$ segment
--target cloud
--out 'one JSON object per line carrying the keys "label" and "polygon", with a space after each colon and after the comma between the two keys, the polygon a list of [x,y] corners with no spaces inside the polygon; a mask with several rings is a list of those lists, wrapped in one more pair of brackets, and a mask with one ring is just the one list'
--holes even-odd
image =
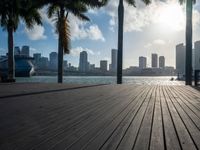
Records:
{"label": "cloud", "polygon": [[150,48],[152,45],[152,43],[146,43],[148,44],[144,45],[144,48]]}
{"label": "cloud", "polygon": [[[78,19],[75,16],[71,15],[70,14],[68,18],[70,27],[70,32],[72,40],[75,40],[88,39],[96,41],[97,40],[105,41],[105,39],[102,32],[96,24],[92,24],[89,22],[84,22]],[[45,23],[49,24],[53,28],[52,32],[53,32],[55,38],[57,39],[58,37],[55,33],[55,22],[52,21],[55,19],[49,19],[46,12],[47,11],[46,9],[48,8],[44,8],[40,10],[40,13]],[[97,12],[97,10],[95,9],[89,11],[90,14],[96,14]]]}
{"label": "cloud", "polygon": [[166,44],[164,40],[158,39],[157,39],[153,41],[154,44],[161,45],[165,45]]}
{"label": "cloud", "polygon": [[89,25],[89,23],[81,21],[76,18],[73,17],[75,16],[72,16],[69,18],[71,33],[72,40],[88,39],[93,40],[98,40],[105,41],[105,39],[102,32],[101,31],[98,26],[98,25],[95,24]]}
{"label": "cloud", "polygon": [[[79,56],[80,54],[80,52],[85,51],[90,55],[95,55],[94,51],[90,49],[81,47],[75,47],[77,48],[72,48],[71,51],[72,56]],[[97,54],[98,56],[98,51]]]}
{"label": "cloud", "polygon": [[30,40],[37,40],[46,39],[47,38],[45,34],[44,35],[45,30],[43,26],[35,25],[33,29],[29,29],[25,28],[25,32]]}
{"label": "cloud", "polygon": [[[178,2],[177,0],[169,0],[161,1],[153,0],[151,4],[147,6],[146,6],[140,1],[142,0],[136,0],[136,4],[137,6],[136,8],[127,4],[128,3],[124,3],[124,31],[126,32],[139,31],[143,31],[145,27],[151,27],[155,26],[160,27],[165,27],[165,29],[175,31],[184,31],[185,29],[185,5],[181,6]],[[117,0],[110,0],[107,6],[102,10],[107,14],[111,17],[109,23],[110,27],[117,26],[118,18],[118,5],[119,1]],[[198,24],[200,22],[199,15],[199,11],[196,9],[200,9],[200,7],[195,7],[194,12],[194,24]]]}

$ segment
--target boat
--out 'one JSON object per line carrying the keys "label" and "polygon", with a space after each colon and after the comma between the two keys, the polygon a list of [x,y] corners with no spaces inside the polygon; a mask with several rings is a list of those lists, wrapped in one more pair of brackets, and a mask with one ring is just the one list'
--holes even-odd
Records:
{"label": "boat", "polygon": [[[29,77],[34,74],[34,66],[32,62],[33,58],[28,56],[22,55],[16,55],[14,56],[15,62],[15,76],[18,77]],[[0,76],[3,77],[7,77],[8,75],[8,57],[6,56],[0,56]]]}

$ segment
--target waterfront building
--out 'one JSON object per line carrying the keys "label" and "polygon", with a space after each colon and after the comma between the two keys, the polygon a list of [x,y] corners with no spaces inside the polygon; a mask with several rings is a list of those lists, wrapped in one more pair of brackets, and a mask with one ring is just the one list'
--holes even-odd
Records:
{"label": "waterfront building", "polygon": [[50,60],[49,65],[49,69],[52,70],[57,70],[58,66],[58,56],[57,52],[51,52],[49,56]]}
{"label": "waterfront building", "polygon": [[48,69],[49,62],[47,57],[41,57],[39,61],[39,68],[42,69]]}
{"label": "waterfront building", "polygon": [[65,60],[63,62],[63,69],[66,70],[67,70],[68,66],[68,62],[69,61]]}
{"label": "waterfront building", "polygon": [[96,70],[95,69],[95,64],[90,64],[89,70],[92,71]]}
{"label": "waterfront building", "polygon": [[165,57],[164,56],[160,56],[159,59],[159,68],[165,68]]}
{"label": "waterfront building", "polygon": [[154,53],[153,53],[151,58],[153,59],[151,59],[152,63],[152,68],[157,68],[158,66],[158,55]]}
{"label": "waterfront building", "polygon": [[147,60],[147,58],[142,56],[140,56],[139,59],[139,68],[142,68],[140,69],[146,68]]}
{"label": "waterfront building", "polygon": [[89,68],[88,63],[88,55],[86,51],[81,51],[83,52],[80,52],[79,67],[79,71],[82,72],[87,72]]}
{"label": "waterfront building", "polygon": [[38,69],[40,60],[41,56],[41,53],[34,53],[33,56],[34,59],[33,62],[35,66],[36,69],[37,67]]}
{"label": "waterfront building", "polygon": [[101,60],[100,63],[100,70],[103,71],[107,71],[107,60]]}
{"label": "waterfront building", "polygon": [[30,50],[29,46],[22,46],[21,52],[21,56],[22,55],[29,57],[30,55]]}
{"label": "waterfront building", "polygon": [[179,44],[176,46],[176,70],[178,74],[184,75],[185,73],[185,47],[183,43]]}
{"label": "waterfront building", "polygon": [[16,46],[15,48],[14,46],[14,55],[20,55],[20,47]]}
{"label": "waterfront building", "polygon": [[111,66],[110,71],[115,72],[117,71],[117,50],[116,49],[112,49],[111,52]]}
{"label": "waterfront building", "polygon": [[196,41],[194,44],[194,56],[193,54],[194,58],[193,56],[194,64],[194,70],[200,70],[200,41]]}

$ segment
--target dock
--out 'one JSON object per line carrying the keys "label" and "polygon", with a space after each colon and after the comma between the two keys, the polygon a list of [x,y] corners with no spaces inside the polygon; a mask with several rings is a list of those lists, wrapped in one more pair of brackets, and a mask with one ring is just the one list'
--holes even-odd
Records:
{"label": "dock", "polygon": [[10,84],[0,84],[0,150],[83,150],[175,150],[200,150],[200,92],[192,87],[181,85],[135,85],[131,84],[115,85],[76,85],[56,84],[26,83],[14,83]]}

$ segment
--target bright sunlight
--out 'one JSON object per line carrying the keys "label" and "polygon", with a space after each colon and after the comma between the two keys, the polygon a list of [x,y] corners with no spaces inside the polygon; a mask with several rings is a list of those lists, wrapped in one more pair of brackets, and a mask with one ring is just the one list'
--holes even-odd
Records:
{"label": "bright sunlight", "polygon": [[157,23],[159,23],[162,28],[175,31],[179,31],[185,28],[185,17],[184,12],[181,6],[179,5],[181,4],[175,3],[169,3],[158,9],[157,14],[155,17]]}

